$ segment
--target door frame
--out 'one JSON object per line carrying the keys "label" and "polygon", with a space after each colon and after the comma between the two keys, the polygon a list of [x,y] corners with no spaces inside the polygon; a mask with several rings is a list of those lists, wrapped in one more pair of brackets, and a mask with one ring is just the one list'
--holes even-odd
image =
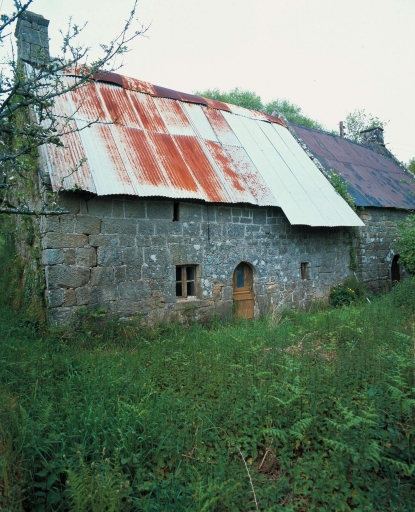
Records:
{"label": "door frame", "polygon": [[[255,316],[255,303],[254,280],[254,274],[255,276],[254,268],[251,264],[245,261],[240,261],[234,268],[232,276],[232,282],[233,294],[232,294],[235,310],[235,315],[244,318],[253,319]],[[240,287],[237,287],[237,268],[243,265],[244,272],[243,274],[244,286]]]}

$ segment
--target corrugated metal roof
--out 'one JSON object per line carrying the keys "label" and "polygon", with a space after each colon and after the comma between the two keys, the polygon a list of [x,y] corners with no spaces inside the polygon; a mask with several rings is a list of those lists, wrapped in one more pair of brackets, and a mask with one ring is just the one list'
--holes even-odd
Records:
{"label": "corrugated metal roof", "polygon": [[391,158],[387,158],[376,152],[371,148],[330,133],[305,127],[300,125],[292,124],[292,128],[307,145],[311,151],[327,170],[333,169],[349,183],[349,192],[352,196],[357,206],[366,207],[387,207],[415,209],[415,180],[413,176]]}
{"label": "corrugated metal roof", "polygon": [[[65,148],[48,146],[43,149],[54,190],[79,188],[101,195],[123,194],[143,197],[156,196],[178,199],[199,199],[207,202],[230,203],[242,203],[281,207],[291,223],[315,226],[359,226],[363,224],[304,153],[280,119],[262,113],[174,91],[112,73],[97,75],[98,80],[57,99],[55,107],[57,115],[72,116],[72,121],[80,131],[63,137]],[[71,172],[83,157],[87,160],[78,172]],[[70,85],[76,78],[72,76],[62,76]]]}

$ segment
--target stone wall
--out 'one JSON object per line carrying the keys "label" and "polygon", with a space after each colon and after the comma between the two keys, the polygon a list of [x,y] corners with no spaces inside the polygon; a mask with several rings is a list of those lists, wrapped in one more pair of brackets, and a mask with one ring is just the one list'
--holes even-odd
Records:
{"label": "stone wall", "polygon": [[[72,213],[58,217],[46,217],[41,219],[42,260],[46,281],[46,295],[51,320],[60,323],[70,323],[73,314],[81,308],[100,305],[113,315],[124,317],[139,315],[148,321],[159,321],[187,317],[202,319],[213,314],[224,316],[232,314],[232,282],[234,269],[242,260],[251,265],[254,275],[255,316],[283,305],[306,308],[311,300],[325,297],[331,287],[349,274],[349,238],[347,228],[313,228],[302,226],[291,226],[280,208],[267,208],[211,205],[181,202],[179,206],[179,221],[173,221],[174,201],[90,197],[79,193],[68,193],[62,197],[62,205]],[[196,299],[177,298],[175,288],[175,265],[197,265]],[[301,262],[308,262],[307,278],[302,280],[300,270]]]}
{"label": "stone wall", "polygon": [[[404,220],[408,214],[406,210],[401,210],[382,208],[376,208],[372,207],[360,211],[359,215],[365,224],[365,227],[359,229],[359,235],[356,240],[358,266],[357,273],[358,277],[364,282],[367,288],[374,292],[380,292],[390,288],[391,284],[391,264],[395,253],[392,247],[396,239],[396,230],[398,222]],[[401,268],[401,276],[405,277],[405,270]]]}
{"label": "stone wall", "polygon": [[43,63],[49,60],[49,45],[48,30],[49,20],[38,14],[29,11],[25,11],[20,15],[16,25],[15,35],[17,40],[18,50],[18,59],[26,61],[36,64]]}

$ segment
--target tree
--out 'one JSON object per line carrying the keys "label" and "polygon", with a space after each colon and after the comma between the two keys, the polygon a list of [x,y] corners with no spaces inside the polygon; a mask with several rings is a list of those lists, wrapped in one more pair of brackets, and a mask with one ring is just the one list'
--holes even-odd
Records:
{"label": "tree", "polygon": [[[28,199],[22,191],[22,184],[29,181],[37,158],[37,149],[41,146],[47,144],[63,145],[62,139],[64,135],[78,130],[73,124],[71,118],[57,117],[54,113],[54,102],[60,96],[70,91],[86,86],[98,74],[114,70],[114,61],[116,57],[126,52],[128,43],[146,30],[141,26],[138,30],[134,30],[137,0],[132,1],[132,9],[120,33],[107,44],[100,44],[101,57],[88,64],[88,48],[77,44],[76,39],[83,28],[69,22],[67,33],[63,33],[62,56],[50,60],[47,50],[43,49],[34,57],[35,65],[25,69],[19,59],[14,56],[0,63],[0,213],[12,214],[47,215],[63,213],[57,208],[44,204],[42,208],[37,210],[29,207]],[[14,0],[15,9],[13,13],[0,16],[0,48],[10,36],[10,28],[17,19],[31,16],[27,9],[35,0],[29,0],[24,3],[19,0]],[[69,85],[62,78],[62,72],[69,69],[78,76],[73,85]],[[45,36],[47,46],[47,32]],[[78,167],[82,165],[80,160]]]}
{"label": "tree", "polygon": [[353,141],[359,143],[363,141],[360,134],[362,131],[377,127],[384,128],[388,123],[388,121],[383,121],[362,109],[356,109],[355,111],[346,115],[345,128],[345,137]]}
{"label": "tree", "polygon": [[288,121],[317,129],[323,129],[323,126],[318,122],[313,120],[305,115],[300,107],[284,99],[277,99],[265,104],[262,101],[261,97],[252,91],[235,88],[228,92],[224,92],[217,89],[210,89],[200,92],[196,92],[197,95],[254,110],[262,111],[270,115],[276,110],[287,118]]}
{"label": "tree", "polygon": [[407,169],[414,174],[415,174],[415,157],[411,159],[410,160],[407,165]]}
{"label": "tree", "polygon": [[204,97],[240,106],[249,109],[262,111],[264,110],[264,106],[260,97],[254,92],[236,87],[228,92],[223,92],[218,89],[208,89],[202,92],[196,92],[197,95]]}
{"label": "tree", "polygon": [[265,105],[265,112],[271,115],[276,110],[285,116],[289,122],[295,123],[315,129],[324,129],[323,125],[317,121],[310,118],[303,113],[301,107],[292,103],[285,99],[277,99]]}

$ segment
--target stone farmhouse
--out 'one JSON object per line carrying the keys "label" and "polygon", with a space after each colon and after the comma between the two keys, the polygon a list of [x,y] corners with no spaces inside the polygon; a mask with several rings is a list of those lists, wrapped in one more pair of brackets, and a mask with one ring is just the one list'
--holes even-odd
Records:
{"label": "stone farmhouse", "polygon": [[[149,322],[188,318],[202,320],[213,315],[228,316],[236,314],[250,319],[280,306],[308,307],[312,300],[326,298],[331,287],[351,274],[351,257],[357,251],[357,276],[379,290],[391,281],[393,227],[406,213],[401,209],[415,207],[411,192],[415,190],[406,171],[391,158],[380,155],[371,148],[298,126],[289,127],[281,118],[168,89],[113,73],[102,73],[90,84],[59,98],[54,106],[58,115],[73,118],[78,131],[64,137],[64,147],[44,146],[39,153],[39,198],[51,191],[60,191],[60,203],[70,214],[44,217],[39,221],[41,266],[46,285],[45,293],[51,322],[69,323],[79,308],[100,307],[117,317],[139,316]],[[47,19],[28,12],[19,21],[16,31],[20,56],[28,72],[35,63],[34,50],[47,49]],[[332,186],[324,174],[328,167],[337,170],[350,184],[350,190],[358,206],[365,207],[356,214]],[[61,78],[73,84],[78,76],[69,73]],[[71,172],[83,158],[85,163],[75,172]],[[81,129],[98,118],[90,128]]]}
{"label": "stone farmhouse", "polygon": [[409,211],[415,210],[415,178],[394,156],[385,146],[382,128],[374,128],[361,132],[363,143],[359,144],[338,135],[297,125],[291,123],[290,131],[323,174],[329,175],[332,169],[349,184],[349,192],[358,208],[358,214],[366,226],[360,228],[356,246],[357,264],[356,273],[369,289],[376,291],[386,290],[392,281],[398,281],[405,271],[399,267],[399,254],[395,254],[391,247],[394,241],[397,223],[405,219]]}

